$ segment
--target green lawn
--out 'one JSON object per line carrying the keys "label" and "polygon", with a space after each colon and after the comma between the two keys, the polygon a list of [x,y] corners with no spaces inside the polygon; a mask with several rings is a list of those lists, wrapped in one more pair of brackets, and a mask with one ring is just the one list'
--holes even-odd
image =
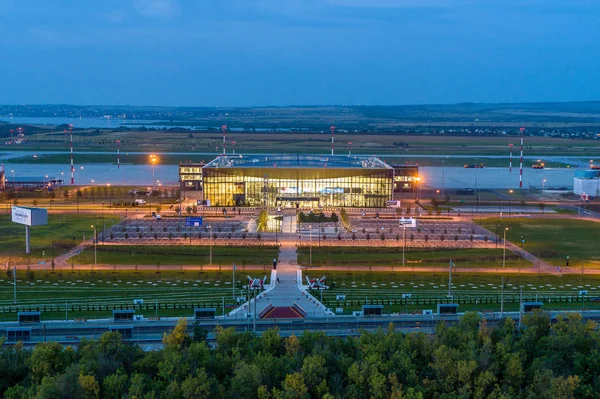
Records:
{"label": "green lawn", "polygon": [[[112,245],[97,245],[97,264],[134,265],[189,265],[204,265],[209,264],[209,246],[134,246]],[[279,249],[275,246],[212,246],[213,265],[230,265],[234,263],[239,266],[250,265],[270,265],[273,259],[278,257]],[[94,246],[89,246],[80,254],[73,258],[75,264],[94,264]]]}
{"label": "green lawn", "polygon": [[[488,249],[484,248],[466,249],[438,249],[434,248],[427,250],[405,249],[405,267],[408,271],[413,266],[437,268],[447,268],[451,259],[458,268],[473,267],[480,267],[493,268],[502,267],[503,261],[503,250],[499,248]],[[326,266],[330,265],[343,266],[402,266],[402,247],[312,247],[312,265],[317,266]],[[520,267],[524,268],[531,267],[530,263],[507,251],[506,260],[506,267]],[[309,265],[309,248],[303,247],[298,250],[298,260],[301,265]]]}
{"label": "green lawn", "polygon": [[[17,306],[43,310],[44,305],[48,307],[46,311],[51,312],[50,306],[60,306],[62,311],[55,312],[58,318],[64,318],[64,304],[68,304],[70,317],[101,317],[110,315],[109,311],[96,309],[98,306],[133,305],[133,299],[143,299],[145,304],[152,306],[156,303],[170,308],[159,310],[159,316],[191,315],[192,309],[172,309],[192,303],[202,306],[221,307],[223,297],[227,308],[234,305],[232,297],[232,272],[174,271],[145,271],[139,272],[131,271],[93,271],[85,270],[63,271],[29,271],[23,270],[17,272]],[[13,278],[9,273],[3,272],[0,275],[0,306],[3,311],[0,315],[0,319],[5,320],[16,319],[16,314],[8,313],[8,307],[13,306]],[[242,296],[241,287],[246,282],[245,275],[240,273],[236,276],[237,297]],[[153,307],[151,311],[139,312],[148,316],[156,315]],[[47,313],[42,317],[49,318]]]}
{"label": "green lawn", "polygon": [[[92,225],[96,225],[101,232],[103,224],[107,228],[120,221],[120,219],[111,215],[105,215],[103,220],[101,215],[48,214],[48,224],[44,226],[35,226],[30,229],[31,239],[31,263],[42,261],[50,262],[53,255],[57,256],[67,251],[81,242],[84,236],[88,239],[94,235]],[[18,263],[27,263],[30,259],[25,253],[25,226],[13,223],[8,215],[0,215],[0,258]]]}
{"label": "green lawn", "polygon": [[500,224],[500,231],[508,226],[507,240],[519,245],[522,236],[524,240],[524,249],[550,263],[560,266],[565,266],[566,257],[570,256],[570,268],[593,267],[600,267],[600,250],[598,250],[598,237],[600,237],[600,224],[591,221],[572,219],[543,219],[539,218],[525,219],[505,219],[491,218],[482,220],[481,224],[490,231],[495,232],[496,226]]}
{"label": "green lawn", "polygon": [[[524,301],[542,300],[549,307],[558,309],[581,308],[581,297],[577,297],[580,290],[588,290],[589,295],[585,303],[585,308],[600,308],[600,302],[590,302],[588,298],[600,297],[600,276],[562,275],[563,276],[521,274],[503,275],[468,273],[453,273],[452,284],[453,301],[461,303],[461,310],[474,309],[499,311],[500,307],[498,302],[500,298],[502,276],[506,277],[505,299],[507,303],[507,310],[518,310],[518,286],[523,286]],[[435,301],[448,302],[448,273],[443,271],[436,273],[406,273],[360,272],[326,272],[327,282],[331,288],[323,292],[323,299],[328,307],[344,307],[348,310],[357,310],[367,301],[374,303],[391,300],[396,300],[396,306],[385,304],[388,311],[404,311],[407,304],[408,310],[435,309]],[[411,294],[411,299],[408,304],[401,302],[402,294]],[[336,295],[345,295],[346,301],[336,301]]]}

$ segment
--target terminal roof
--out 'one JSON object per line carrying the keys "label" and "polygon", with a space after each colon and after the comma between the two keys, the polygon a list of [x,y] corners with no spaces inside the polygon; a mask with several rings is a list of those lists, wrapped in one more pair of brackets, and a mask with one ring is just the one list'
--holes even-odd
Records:
{"label": "terminal roof", "polygon": [[371,156],[321,155],[293,154],[289,155],[223,155],[218,157],[204,167],[211,168],[271,168],[275,167],[288,168],[329,168],[348,169],[352,168],[359,169],[390,169],[391,167],[377,157]]}

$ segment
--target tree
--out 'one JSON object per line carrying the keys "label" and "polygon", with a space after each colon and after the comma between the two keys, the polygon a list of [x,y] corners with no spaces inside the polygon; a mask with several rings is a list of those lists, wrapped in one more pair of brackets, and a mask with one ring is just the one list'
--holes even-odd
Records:
{"label": "tree", "polygon": [[118,372],[109,375],[104,379],[103,384],[103,389],[104,393],[103,397],[108,398],[120,399],[126,391],[128,377],[123,372],[119,370]]}
{"label": "tree", "polygon": [[327,369],[325,366],[325,359],[320,355],[310,355],[305,357],[301,370],[302,377],[305,385],[308,391],[312,397],[320,397],[327,392],[327,384],[326,380],[327,376]]}
{"label": "tree", "polygon": [[236,366],[233,377],[231,381],[231,390],[235,397],[244,398],[255,398],[257,395],[258,389],[261,384],[261,376],[259,368],[255,365],[242,361]]}
{"label": "tree", "polygon": [[38,383],[41,382],[44,377],[52,377],[59,373],[63,372],[72,359],[72,349],[68,352],[64,351],[61,345],[54,341],[45,342],[37,344],[33,350],[28,362],[31,370],[31,374],[33,381]]}
{"label": "tree", "polygon": [[259,214],[257,222],[257,231],[262,232],[267,231],[268,225],[268,214],[267,210],[263,209],[262,209]]}
{"label": "tree", "polygon": [[187,332],[187,319],[183,318],[180,318],[172,332],[169,334],[164,333],[163,338],[163,343],[166,349],[169,349],[179,351],[184,347],[189,345],[192,341],[190,336]]}
{"label": "tree", "polygon": [[302,374],[296,372],[292,374],[287,375],[283,384],[285,396],[287,398],[294,399],[298,399],[309,398],[308,390],[304,382]]}
{"label": "tree", "polygon": [[93,375],[79,375],[79,384],[83,390],[84,393],[83,396],[84,399],[96,399],[100,397],[100,386],[98,382]]}
{"label": "tree", "polygon": [[34,207],[37,207],[39,203],[39,200],[38,202],[37,198],[33,200],[32,203]]}
{"label": "tree", "polygon": [[182,394],[185,399],[200,399],[207,398],[211,397],[210,381],[204,368],[201,368],[196,371],[196,376],[189,375],[183,382],[182,385]]}
{"label": "tree", "polygon": [[159,205],[154,209],[156,209],[156,213],[159,214],[160,214],[160,213],[162,209],[163,208]]}
{"label": "tree", "polygon": [[189,207],[186,207],[186,211],[188,215],[192,213],[193,208],[191,206],[187,206]]}

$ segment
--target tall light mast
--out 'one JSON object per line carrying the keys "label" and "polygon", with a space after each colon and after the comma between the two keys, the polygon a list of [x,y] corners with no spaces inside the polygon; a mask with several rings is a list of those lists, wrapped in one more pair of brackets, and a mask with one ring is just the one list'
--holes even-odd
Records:
{"label": "tall light mast", "polygon": [[520,169],[519,184],[519,188],[522,188],[523,184],[522,180],[523,178],[523,152],[524,136],[525,128],[523,127],[521,128],[520,129]]}
{"label": "tall light mast", "polygon": [[226,153],[226,136],[227,126],[225,123],[223,126],[222,124],[223,142],[223,155],[227,154]]}
{"label": "tall light mast", "polygon": [[334,147],[335,149],[334,140],[334,135],[336,127],[333,125],[330,126],[331,134],[331,155],[334,155]]}
{"label": "tall light mast", "polygon": [[117,150],[117,161],[118,169],[120,169],[120,140],[116,140]]}
{"label": "tall light mast", "polygon": [[75,184],[74,183],[74,168],[73,149],[73,125],[69,123],[70,139],[70,153],[71,173],[71,185]]}

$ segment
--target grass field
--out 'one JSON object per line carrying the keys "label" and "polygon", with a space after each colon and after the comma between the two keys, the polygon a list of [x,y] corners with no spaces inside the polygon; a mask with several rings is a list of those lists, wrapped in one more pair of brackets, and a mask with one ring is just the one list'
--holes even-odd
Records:
{"label": "grass field", "polygon": [[[54,318],[65,319],[64,305],[68,308],[68,318],[88,317],[110,317],[112,306],[131,306],[134,299],[143,299],[144,303],[136,313],[147,316],[190,316],[192,312],[191,306],[216,307],[220,315],[223,297],[227,311],[235,305],[232,299],[232,273],[228,271],[183,271],[169,270],[136,272],[132,270],[102,271],[78,270],[73,271],[21,270],[17,272],[17,305],[23,309],[42,310],[44,319]],[[435,309],[435,302],[448,302],[448,276],[447,272],[431,273],[346,272],[327,272],[327,283],[332,287],[323,294],[324,303],[331,307],[344,307],[346,313],[360,309],[364,303],[384,303],[386,312],[399,312],[426,309]],[[546,308],[575,309],[581,307],[581,299],[578,295],[579,290],[585,289],[589,291],[584,308],[598,308],[598,302],[589,302],[600,290],[600,276],[563,275],[559,276],[514,274],[508,276],[505,293],[506,310],[516,310],[518,301],[518,286],[524,286],[524,300],[544,300]],[[460,303],[460,310],[499,310],[501,275],[470,273],[453,273],[453,300]],[[8,312],[9,308],[14,310],[12,277],[9,273],[1,272],[0,280],[0,320],[16,320],[16,314]],[[244,296],[241,287],[245,282],[245,273],[236,273],[236,297]],[[402,294],[412,294],[411,300],[406,303],[402,301]],[[336,301],[336,295],[346,295],[346,301]],[[153,309],[156,303],[161,309]]]}
{"label": "grass field", "polygon": [[[226,297],[226,306],[233,306],[232,295],[232,272],[174,271],[141,272],[129,271],[80,271],[25,271],[17,271],[17,297],[19,306],[32,306],[36,308],[42,306],[63,306],[68,303],[70,317],[98,317],[109,316],[112,312],[101,310],[87,310],[87,306],[131,305],[134,299],[142,299],[148,304],[153,305],[158,302],[162,306],[170,305],[171,309],[161,309],[158,316],[177,315],[191,315],[191,309],[174,310],[172,306],[192,303],[209,306],[221,306],[222,297]],[[13,277],[4,271],[0,276],[0,307],[13,306]],[[4,320],[17,318],[15,314],[6,314],[2,311],[0,318]],[[55,313],[58,318],[64,318],[64,310]],[[240,280],[236,285],[241,287],[245,280]],[[156,315],[154,309],[149,316]],[[246,275],[238,275],[241,279]],[[52,314],[43,316],[48,318]],[[240,291],[236,296],[242,295]]]}
{"label": "grass field", "polygon": [[[97,263],[114,265],[209,265],[209,246],[133,246],[111,245],[97,245]],[[212,246],[213,265],[230,265],[234,263],[241,267],[248,265],[270,265],[273,259],[278,257],[279,249],[274,246],[263,246],[259,247],[245,246],[241,247],[227,246]],[[72,258],[76,264],[94,264],[94,248],[90,245],[81,254]]]}
{"label": "grass field", "polygon": [[560,266],[565,266],[566,257],[570,256],[570,269],[578,269],[582,267],[600,267],[600,251],[597,246],[600,235],[600,224],[591,221],[572,219],[544,219],[540,218],[524,219],[503,219],[491,218],[482,220],[481,224],[490,231],[494,232],[498,224],[501,232],[503,228],[508,227],[507,240],[519,245],[522,236],[524,240],[524,249],[550,263]]}
{"label": "grass field", "polygon": [[[469,273],[453,273],[452,284],[453,301],[461,303],[461,310],[470,309],[491,309],[496,311],[500,310],[501,277],[506,277],[505,298],[509,305],[506,310],[518,310],[518,287],[523,286],[524,301],[543,300],[551,307],[563,309],[581,307],[581,297],[577,298],[580,290],[588,290],[589,296],[586,300],[585,307],[600,308],[600,302],[590,302],[588,298],[600,297],[600,276],[562,275],[563,276],[522,274],[504,275]],[[411,294],[408,310],[429,309],[436,306],[426,303],[434,300],[448,302],[448,273],[410,273],[358,272],[348,271],[346,272],[327,272],[327,283],[332,287],[323,293],[323,299],[331,307],[344,306],[351,310],[359,310],[366,300],[370,303],[392,300],[401,301],[403,294]],[[386,306],[387,310],[405,311],[405,301],[395,306]],[[336,295],[345,295],[346,301],[336,301]],[[418,298],[420,305],[415,304]],[[572,297],[570,303],[567,297]]]}
{"label": "grass field", "polygon": [[36,226],[31,228],[31,257],[25,255],[25,226],[13,223],[8,215],[0,215],[0,257],[4,261],[10,260],[14,263],[25,263],[29,261],[36,263],[43,260],[49,263],[53,255],[57,256],[67,251],[81,242],[84,236],[89,239],[93,236],[93,230],[91,226],[95,224],[100,232],[104,223],[107,228],[121,220],[111,215],[105,215],[103,220],[101,215],[48,214],[48,224],[44,226]]}
{"label": "grass field", "polygon": [[[469,249],[433,249],[427,250],[406,249],[405,254],[405,269],[409,271],[413,267],[447,268],[451,259],[458,268],[495,268],[502,267],[503,259],[503,249],[487,249],[483,248]],[[402,246],[394,248],[386,247],[312,247],[312,264],[316,266],[326,266],[330,265],[343,266],[402,266]],[[531,263],[507,251],[506,262],[507,267],[524,268],[531,267]],[[305,266],[309,264],[309,248],[303,247],[298,250],[298,260],[300,264]]]}
{"label": "grass field", "polygon": [[[489,155],[507,155],[509,144],[518,145],[518,136],[498,136],[490,137],[407,135],[356,132],[348,133],[339,132],[336,136],[343,142],[352,141],[352,152],[358,154],[375,154],[403,153],[407,155],[417,154],[466,155],[482,156]],[[189,132],[129,132],[104,131],[100,134],[81,132],[74,136],[74,144],[79,151],[114,151],[114,140],[121,140],[122,162],[136,163],[137,156],[128,154],[128,152],[139,151],[157,152],[168,151],[202,152],[219,152],[218,147],[222,139],[221,134],[216,132],[193,132],[191,138]],[[295,153],[328,153],[330,148],[330,136],[327,129],[322,133],[292,132],[229,132],[228,140],[236,141],[236,151],[243,153],[255,152],[270,153],[276,152]],[[590,155],[600,152],[600,143],[591,140],[577,141],[566,139],[539,137],[527,137],[526,142],[529,154],[544,155]],[[55,133],[45,133],[31,136],[29,140],[28,151],[67,149],[62,131]],[[109,162],[116,162],[116,156],[108,156]],[[55,157],[63,162],[67,155]],[[139,162],[148,162],[143,155]],[[168,155],[164,162],[170,162]],[[340,149],[340,153],[346,152]]]}

